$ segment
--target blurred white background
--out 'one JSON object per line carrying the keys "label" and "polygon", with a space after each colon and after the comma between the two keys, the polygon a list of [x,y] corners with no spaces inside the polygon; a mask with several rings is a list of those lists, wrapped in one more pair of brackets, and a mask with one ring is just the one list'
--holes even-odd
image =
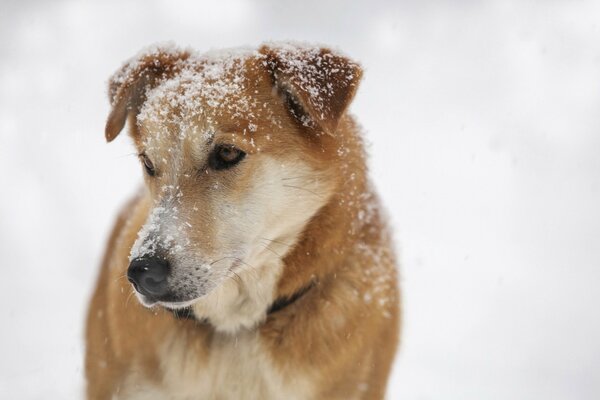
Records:
{"label": "blurred white background", "polygon": [[266,40],[293,39],[334,45],[361,62],[367,71],[352,108],[365,128],[370,142],[371,172],[392,218],[401,255],[405,321],[401,350],[389,386],[389,399],[600,399],[600,89],[600,1],[414,1],[410,2],[288,1],[13,1],[1,0],[0,11],[0,397],[4,399],[79,399],[83,393],[83,319],[107,235],[118,209],[141,183],[141,170],[126,135],[106,146],[102,133],[108,109],[105,81],[120,64],[148,44],[170,40],[202,50],[241,45],[257,45]]}

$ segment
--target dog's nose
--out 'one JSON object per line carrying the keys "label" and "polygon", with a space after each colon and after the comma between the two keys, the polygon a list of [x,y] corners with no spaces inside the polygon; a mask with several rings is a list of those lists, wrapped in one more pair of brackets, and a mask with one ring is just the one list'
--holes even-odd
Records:
{"label": "dog's nose", "polygon": [[140,293],[151,298],[158,298],[168,293],[167,278],[169,271],[169,265],[167,261],[163,259],[155,257],[134,259],[129,265],[127,274],[129,282],[131,282],[136,290]]}

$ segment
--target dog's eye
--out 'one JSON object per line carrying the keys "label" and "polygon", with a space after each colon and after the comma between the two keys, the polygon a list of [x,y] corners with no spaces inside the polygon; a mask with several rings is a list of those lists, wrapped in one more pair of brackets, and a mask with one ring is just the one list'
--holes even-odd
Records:
{"label": "dog's eye", "polygon": [[229,145],[217,145],[209,157],[209,165],[212,169],[217,170],[227,169],[232,167],[237,164],[245,157],[246,153],[239,149],[233,146]]}
{"label": "dog's eye", "polygon": [[145,169],[147,174],[151,176],[154,176],[156,172],[153,164],[146,154],[143,153],[139,155],[139,156]]}

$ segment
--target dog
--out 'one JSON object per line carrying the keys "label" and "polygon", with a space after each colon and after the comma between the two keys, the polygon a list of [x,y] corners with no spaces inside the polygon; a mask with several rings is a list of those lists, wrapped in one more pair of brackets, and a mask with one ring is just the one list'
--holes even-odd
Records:
{"label": "dog", "polygon": [[398,343],[400,324],[400,298],[395,257],[385,215],[368,178],[363,140],[359,126],[347,111],[363,74],[360,65],[330,48],[294,43],[266,43],[258,48],[217,51],[201,54],[171,45],[149,47],[123,65],[109,80],[110,111],[104,132],[110,143],[127,124],[139,156],[146,184],[120,214],[111,234],[87,317],[85,366],[88,399],[380,399],[385,396],[386,384]]}

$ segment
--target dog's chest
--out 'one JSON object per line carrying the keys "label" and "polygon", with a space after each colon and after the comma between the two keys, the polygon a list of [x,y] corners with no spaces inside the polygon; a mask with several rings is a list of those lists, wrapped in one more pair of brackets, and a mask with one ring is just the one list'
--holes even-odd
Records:
{"label": "dog's chest", "polygon": [[164,374],[162,381],[153,383],[131,376],[126,385],[123,398],[144,399],[217,399],[221,400],[232,399],[309,399],[313,397],[310,382],[307,376],[299,373],[284,373],[275,366],[255,333],[247,333],[234,336],[221,336],[213,339],[206,357],[198,357],[196,352],[190,351],[190,344],[183,340],[173,340],[168,342],[161,351],[161,364]]}

